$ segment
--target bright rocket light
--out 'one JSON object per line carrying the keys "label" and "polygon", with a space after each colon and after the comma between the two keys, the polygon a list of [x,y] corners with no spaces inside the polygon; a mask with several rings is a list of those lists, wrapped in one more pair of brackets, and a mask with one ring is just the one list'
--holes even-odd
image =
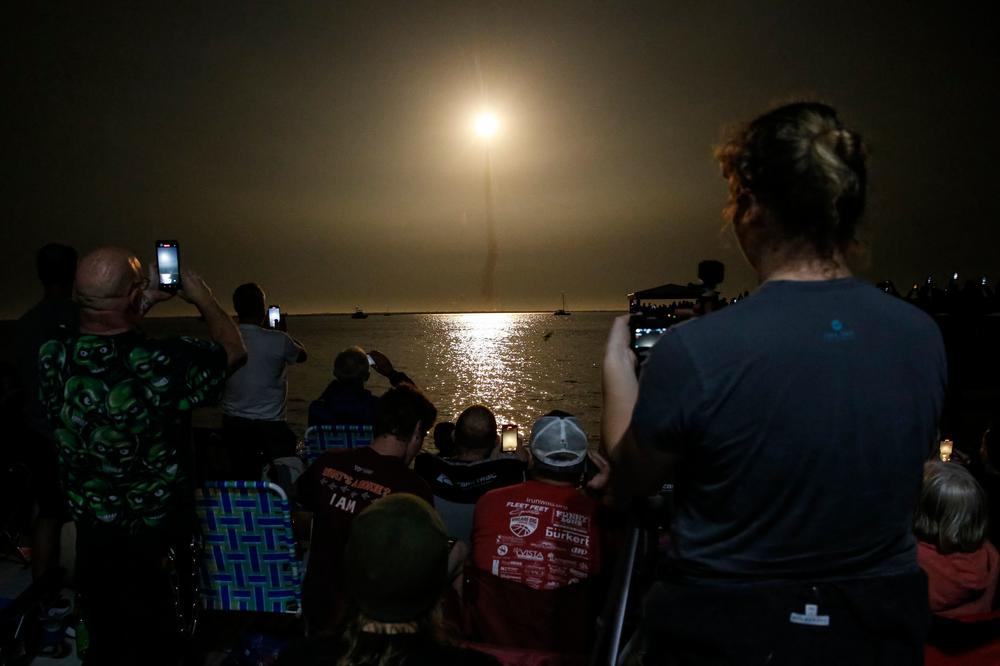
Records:
{"label": "bright rocket light", "polygon": [[496,115],[491,112],[483,112],[476,117],[474,123],[474,129],[476,134],[480,137],[487,140],[495,136],[499,129],[499,121]]}

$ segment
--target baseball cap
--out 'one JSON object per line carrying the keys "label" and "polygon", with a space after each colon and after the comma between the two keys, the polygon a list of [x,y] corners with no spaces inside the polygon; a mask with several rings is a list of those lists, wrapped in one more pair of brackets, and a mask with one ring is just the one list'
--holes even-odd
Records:
{"label": "baseball cap", "polygon": [[569,415],[547,415],[537,420],[532,428],[529,445],[531,452],[538,461],[551,467],[571,467],[581,462],[586,456],[588,446],[587,437],[576,418]]}
{"label": "baseball cap", "polygon": [[353,519],[345,554],[347,590],[362,612],[371,619],[384,622],[411,621],[436,605],[448,583],[448,535],[440,517],[428,503],[415,495],[398,492],[377,500]]}

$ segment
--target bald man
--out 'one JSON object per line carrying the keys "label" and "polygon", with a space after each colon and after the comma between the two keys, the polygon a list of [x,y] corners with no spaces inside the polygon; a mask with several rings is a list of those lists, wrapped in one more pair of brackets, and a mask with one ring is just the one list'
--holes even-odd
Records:
{"label": "bald man", "polygon": [[139,260],[126,250],[108,247],[93,251],[78,263],[74,295],[79,307],[79,331],[44,343],[39,350],[40,396],[54,429],[63,483],[78,533],[76,575],[85,621],[92,637],[88,659],[101,664],[176,664],[176,632],[172,588],[164,565],[169,547],[189,543],[193,514],[185,430],[190,409],[219,401],[227,375],[246,361],[246,352],[239,332],[197,273],[184,272],[179,296],[196,306],[207,324],[211,340],[184,338],[156,340],[145,337],[137,327],[151,307],[174,296],[156,289],[155,270],[144,276]]}
{"label": "bald man", "polygon": [[513,455],[502,454],[498,445],[497,421],[492,411],[484,405],[472,405],[462,412],[456,422],[453,435],[454,454],[447,458],[422,452],[415,460],[414,470],[430,485],[435,498],[435,504],[444,522],[450,536],[466,543],[471,543],[474,507],[479,498],[491,490],[524,482],[526,466],[522,447]]}

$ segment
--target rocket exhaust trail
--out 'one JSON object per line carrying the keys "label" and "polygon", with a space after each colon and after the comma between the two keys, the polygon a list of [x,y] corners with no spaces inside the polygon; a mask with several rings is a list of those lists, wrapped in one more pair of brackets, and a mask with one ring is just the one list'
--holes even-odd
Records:
{"label": "rocket exhaust trail", "polygon": [[[485,217],[487,237],[487,252],[483,275],[482,294],[487,310],[495,307],[495,297],[494,284],[495,272],[498,259],[498,245],[494,214],[494,203],[492,179],[492,157],[489,144],[486,145],[485,182],[486,215]],[[480,89],[480,99],[485,101],[486,94],[479,54],[477,51],[475,58],[475,67]]]}
{"label": "rocket exhaust trail", "polygon": [[495,307],[494,279],[498,256],[498,245],[494,215],[491,155],[487,147],[486,162],[485,193],[486,199],[486,219],[487,247],[486,262],[484,267],[482,293],[486,306],[490,308]]}

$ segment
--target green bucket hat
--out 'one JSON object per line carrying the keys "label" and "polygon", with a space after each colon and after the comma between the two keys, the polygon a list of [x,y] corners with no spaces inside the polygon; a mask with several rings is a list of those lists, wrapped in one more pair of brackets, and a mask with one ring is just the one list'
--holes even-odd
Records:
{"label": "green bucket hat", "polygon": [[345,557],[346,589],[364,614],[373,620],[385,622],[404,622],[413,620],[432,608],[439,600],[447,584],[449,546],[446,529],[437,513],[427,502],[412,494],[398,493],[379,499],[359,514],[352,522]]}

